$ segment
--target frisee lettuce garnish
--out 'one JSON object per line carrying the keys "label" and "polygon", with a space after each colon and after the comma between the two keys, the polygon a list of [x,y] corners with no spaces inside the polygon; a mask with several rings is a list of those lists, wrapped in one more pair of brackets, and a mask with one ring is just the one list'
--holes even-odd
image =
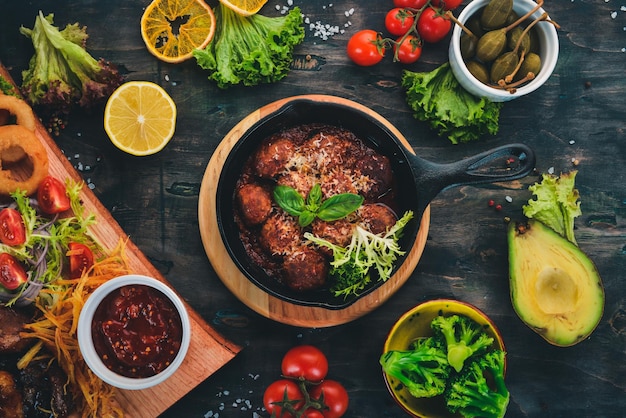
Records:
{"label": "frisee lettuce garnish", "polygon": [[405,254],[398,242],[406,225],[413,217],[413,211],[408,211],[384,234],[376,235],[357,225],[354,230],[350,244],[346,247],[341,247],[315,235],[309,232],[304,233],[305,238],[316,244],[331,249],[333,253],[333,260],[331,264],[330,274],[336,282],[330,287],[334,295],[347,297],[351,295],[358,296],[371,281],[370,270],[372,266],[377,272],[380,280],[385,281],[390,278],[397,257]]}
{"label": "frisee lettuce garnish", "polygon": [[558,176],[550,174],[543,174],[541,182],[529,186],[529,190],[533,193],[536,198],[528,201],[528,204],[523,206],[523,212],[526,217],[536,219],[551,228],[574,244],[576,244],[574,232],[574,219],[582,214],[580,207],[579,192],[575,187],[575,178],[578,171],[575,170],[568,173],[563,173]]}

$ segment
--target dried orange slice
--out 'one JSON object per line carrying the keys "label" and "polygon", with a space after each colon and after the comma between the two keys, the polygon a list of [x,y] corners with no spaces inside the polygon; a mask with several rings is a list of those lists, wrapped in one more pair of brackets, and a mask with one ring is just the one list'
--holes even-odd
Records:
{"label": "dried orange slice", "polygon": [[220,0],[221,3],[243,16],[250,16],[257,13],[263,6],[268,0]]}
{"label": "dried orange slice", "polygon": [[166,62],[175,63],[184,61],[192,57],[193,50],[205,48],[213,37],[215,30],[215,17],[211,8],[203,0],[154,0],[146,9],[141,20],[141,31],[142,37],[149,51],[158,58]]}
{"label": "dried orange slice", "polygon": [[123,84],[115,90],[108,100],[104,111],[104,127],[112,143],[120,149],[132,155],[143,156],[154,154],[165,147],[174,134],[176,122],[176,107],[174,102],[165,90],[155,83],[143,81],[131,81]]}

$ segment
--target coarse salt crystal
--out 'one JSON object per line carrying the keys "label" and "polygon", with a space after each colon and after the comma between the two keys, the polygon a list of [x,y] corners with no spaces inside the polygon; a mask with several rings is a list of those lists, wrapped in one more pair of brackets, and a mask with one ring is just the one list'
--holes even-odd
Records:
{"label": "coarse salt crystal", "polygon": [[506,196],[505,199],[507,202],[511,203],[513,200],[514,199],[510,196]]}
{"label": "coarse salt crystal", "polygon": [[548,170],[549,175],[550,174],[554,174],[555,170],[555,168],[554,167],[550,167]]}

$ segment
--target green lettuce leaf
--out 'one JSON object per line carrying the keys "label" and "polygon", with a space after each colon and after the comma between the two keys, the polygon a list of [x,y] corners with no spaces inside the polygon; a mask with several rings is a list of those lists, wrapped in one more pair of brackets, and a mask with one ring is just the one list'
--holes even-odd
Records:
{"label": "green lettuce leaf", "polygon": [[582,214],[580,207],[579,192],[575,187],[575,178],[578,171],[572,171],[558,176],[547,174],[543,174],[541,182],[529,186],[529,190],[533,193],[536,198],[528,201],[528,204],[523,206],[523,212],[526,217],[536,219],[557,232],[576,245],[576,240],[574,234],[574,219]]}
{"label": "green lettuce leaf", "polygon": [[446,137],[454,144],[467,142],[479,139],[486,134],[495,135],[499,129],[499,117],[502,103],[492,102],[485,98],[479,98],[471,94],[461,87],[451,71],[449,63],[445,63],[431,72],[412,72],[404,69],[402,76],[402,85],[406,90],[406,101],[414,112],[415,118],[429,123],[431,128],[438,132],[439,136]]}
{"label": "green lettuce leaf", "polygon": [[294,47],[301,43],[305,37],[302,15],[298,7],[291,9],[287,15],[276,17],[268,17],[258,13],[248,17],[242,16],[220,3],[215,10],[217,26],[215,36],[205,49],[193,51],[199,67],[210,71],[209,78],[217,82],[218,87],[223,88],[239,84],[251,86],[263,83],[272,83],[285,77],[289,72]]}

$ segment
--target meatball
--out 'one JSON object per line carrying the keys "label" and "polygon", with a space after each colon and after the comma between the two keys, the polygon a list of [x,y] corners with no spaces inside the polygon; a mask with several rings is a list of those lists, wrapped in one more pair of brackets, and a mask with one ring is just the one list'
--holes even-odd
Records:
{"label": "meatball", "polygon": [[289,215],[282,211],[271,214],[262,226],[260,236],[260,242],[264,249],[272,256],[282,256],[292,253],[296,247],[302,242],[301,233],[301,229],[297,222],[296,218]]}
{"label": "meatball", "polygon": [[343,170],[335,169],[322,176],[321,181],[321,185],[323,197],[326,199],[334,195],[344,193],[351,193],[358,194],[358,190],[354,184],[350,175]]}
{"label": "meatball", "polygon": [[319,252],[314,249],[307,246],[302,246],[285,258],[284,263],[284,278],[287,286],[292,289],[298,291],[304,291],[316,289],[324,285],[328,272],[328,264],[325,257]]}
{"label": "meatball", "polygon": [[361,175],[369,178],[370,184],[363,191],[367,197],[375,199],[387,193],[392,187],[393,177],[393,173],[389,159],[385,156],[376,153],[372,150],[368,150],[364,158],[359,159],[355,164],[355,171]]}
{"label": "meatball", "polygon": [[358,209],[358,214],[361,219],[360,223],[363,228],[375,234],[379,234],[387,232],[397,221],[397,217],[393,211],[388,206],[381,204],[365,204]]}
{"label": "meatball", "polygon": [[349,167],[354,165],[356,161],[356,155],[358,151],[358,147],[354,141],[337,136],[332,133],[320,133],[308,140],[301,146],[300,151],[311,160],[316,169],[323,173],[331,169],[339,166],[344,167]]}
{"label": "meatball", "polygon": [[240,209],[240,213],[244,222],[249,226],[259,225],[267,219],[272,209],[272,200],[269,191],[258,184],[248,183],[238,188],[236,195],[238,204]]}
{"label": "meatball", "polygon": [[278,177],[277,184],[280,185],[287,186],[291,187],[300,193],[301,196],[306,197],[309,193],[315,182],[315,178],[299,171],[292,170]]}
{"label": "meatball", "polygon": [[296,147],[294,143],[290,140],[285,138],[271,139],[263,143],[258,150],[255,157],[256,159],[254,168],[257,175],[263,178],[275,178],[279,173],[285,169],[289,161],[295,153]]}
{"label": "meatball", "polygon": [[327,222],[317,219],[312,223],[312,234],[318,237],[326,240],[341,247],[347,247],[351,241],[355,225],[344,218],[336,221]]}

